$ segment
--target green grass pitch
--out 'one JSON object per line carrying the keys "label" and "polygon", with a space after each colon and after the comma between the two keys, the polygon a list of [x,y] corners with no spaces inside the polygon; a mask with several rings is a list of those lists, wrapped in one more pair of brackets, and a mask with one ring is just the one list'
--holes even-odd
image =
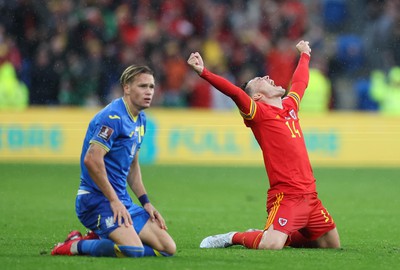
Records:
{"label": "green grass pitch", "polygon": [[55,242],[62,241],[71,229],[85,230],[74,215],[74,200],[79,180],[79,165],[24,164],[0,164],[0,269],[69,269],[210,269],[396,269],[400,263],[400,168],[385,169],[363,168],[316,168],[315,172],[319,196],[336,221],[341,238],[342,250],[285,249],[281,251],[269,251],[249,250],[239,247],[205,250],[198,248],[201,239],[208,235],[251,228],[261,228],[266,221],[265,196],[268,185],[264,170],[260,167],[205,167],[183,166],[142,166],[142,172],[150,198],[166,220],[170,233],[176,241],[178,250],[176,256],[169,258],[128,259],[51,256],[50,251]]}

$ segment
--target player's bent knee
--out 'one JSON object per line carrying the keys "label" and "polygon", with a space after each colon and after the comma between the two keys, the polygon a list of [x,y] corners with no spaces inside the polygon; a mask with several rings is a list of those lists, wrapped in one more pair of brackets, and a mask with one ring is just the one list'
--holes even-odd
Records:
{"label": "player's bent knee", "polygon": [[169,256],[173,256],[176,252],[176,245],[174,241],[172,240],[165,243],[163,243],[163,248],[160,250],[165,257],[165,255]]}
{"label": "player's bent knee", "polygon": [[285,244],[287,237],[287,236],[280,232],[276,233],[278,231],[265,231],[259,244],[258,249],[275,250],[279,250],[283,248]]}
{"label": "player's bent knee", "polygon": [[336,228],[335,228],[319,238],[319,239],[316,240],[319,248],[324,248],[338,249],[341,247],[340,242],[340,238]]}
{"label": "player's bent knee", "polygon": [[334,239],[329,239],[326,241],[325,242],[323,248],[326,248],[337,249],[341,248],[340,242],[339,238],[332,238]]}
{"label": "player's bent knee", "polygon": [[258,249],[275,250],[280,250],[285,246],[278,242],[268,241],[260,242]]}

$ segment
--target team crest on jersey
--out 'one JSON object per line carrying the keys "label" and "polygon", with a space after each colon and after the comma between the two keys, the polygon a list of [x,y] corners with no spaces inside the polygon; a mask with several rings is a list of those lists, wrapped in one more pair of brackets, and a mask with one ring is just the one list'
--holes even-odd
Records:
{"label": "team crest on jersey", "polygon": [[108,127],[103,125],[100,130],[100,131],[97,136],[107,141],[109,140],[111,136],[114,131],[112,128]]}
{"label": "team crest on jersey", "polygon": [[296,120],[297,118],[297,116],[295,110],[291,109],[293,110],[290,110],[289,114],[292,118],[292,119]]}
{"label": "team crest on jersey", "polygon": [[106,227],[109,228],[113,226],[114,224],[114,220],[113,216],[109,216],[111,217],[108,217],[105,219]]}
{"label": "team crest on jersey", "polygon": [[288,220],[284,218],[280,218],[279,217],[278,222],[282,227],[286,225],[288,221]]}

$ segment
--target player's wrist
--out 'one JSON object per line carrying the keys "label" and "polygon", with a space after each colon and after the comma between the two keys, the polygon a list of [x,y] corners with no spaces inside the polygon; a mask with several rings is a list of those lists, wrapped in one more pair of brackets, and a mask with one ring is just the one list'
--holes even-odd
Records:
{"label": "player's wrist", "polygon": [[147,195],[148,194],[145,194],[141,195],[138,199],[142,206],[143,206],[147,203],[150,203],[150,201]]}

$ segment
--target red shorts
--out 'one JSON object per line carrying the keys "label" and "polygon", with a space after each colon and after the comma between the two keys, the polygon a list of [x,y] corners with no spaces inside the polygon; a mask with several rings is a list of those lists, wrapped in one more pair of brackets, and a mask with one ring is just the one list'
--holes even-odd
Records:
{"label": "red shorts", "polygon": [[304,237],[310,240],[314,240],[318,238],[336,227],[335,223],[330,215],[319,199],[316,193],[301,195],[286,195],[283,193],[279,193],[267,199],[267,206],[268,218],[265,227],[266,231],[270,225],[274,225],[274,229],[284,233],[290,236],[294,231],[300,231]]}

